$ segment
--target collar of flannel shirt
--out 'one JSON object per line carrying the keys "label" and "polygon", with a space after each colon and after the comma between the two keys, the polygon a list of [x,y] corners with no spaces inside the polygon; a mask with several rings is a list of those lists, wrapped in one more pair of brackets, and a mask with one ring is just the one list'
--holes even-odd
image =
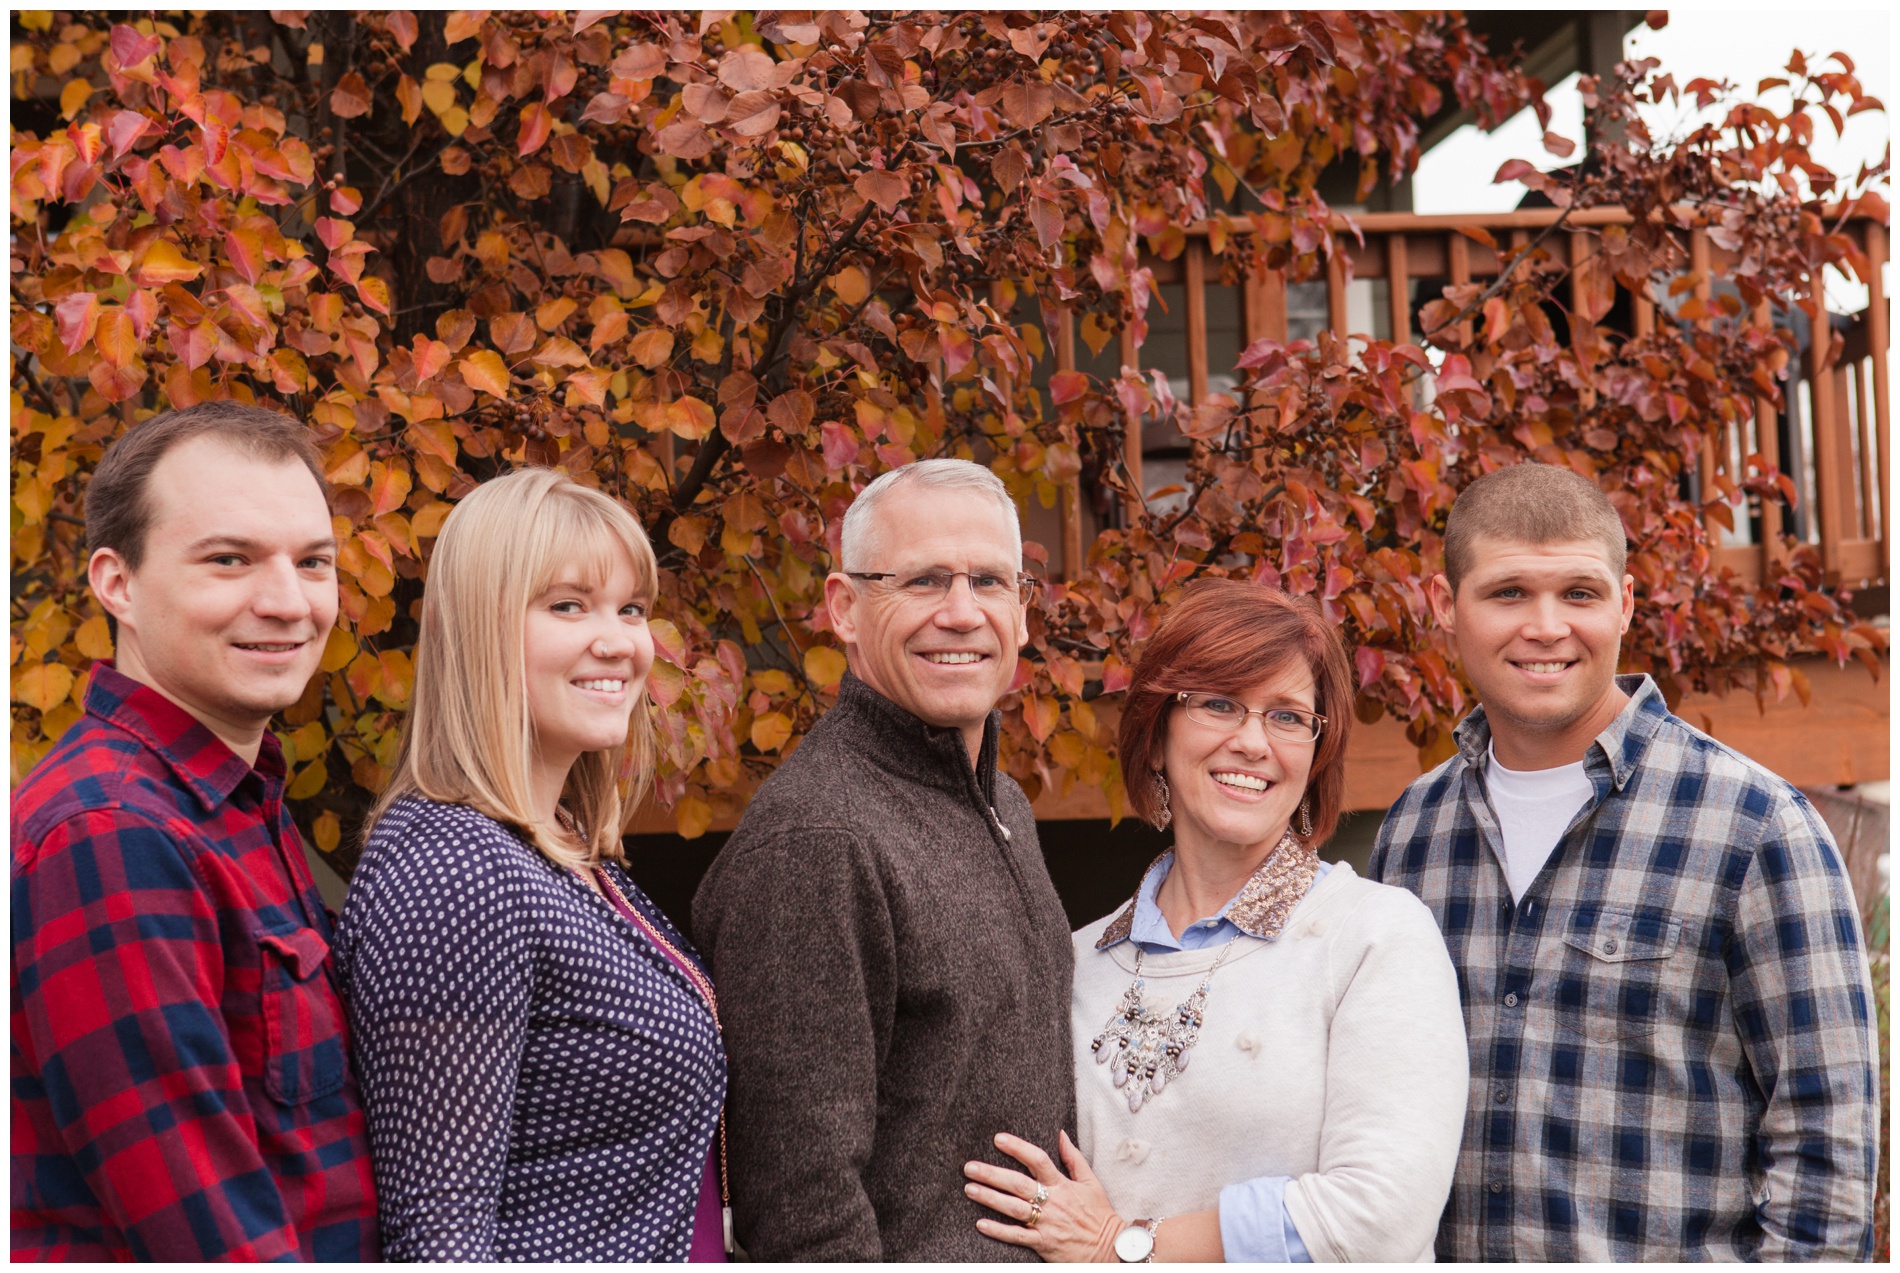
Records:
{"label": "collar of flannel shirt", "polygon": [[[1648,674],[1629,674],[1616,676],[1616,685],[1630,697],[1615,719],[1594,739],[1586,758],[1586,770],[1595,780],[1607,767],[1611,790],[1620,792],[1633,774],[1645,750],[1669,714],[1659,688]],[[1467,767],[1482,773],[1492,734],[1482,704],[1474,708],[1454,731],[1454,738]]]}
{"label": "collar of flannel shirt", "polygon": [[213,812],[235,793],[245,778],[256,773],[268,794],[274,794],[287,773],[281,747],[275,736],[266,730],[255,767],[246,764],[215,734],[178,705],[150,687],[119,672],[109,660],[94,663],[85,696],[86,712],[130,733],[159,755],[185,789],[189,790],[207,813]]}

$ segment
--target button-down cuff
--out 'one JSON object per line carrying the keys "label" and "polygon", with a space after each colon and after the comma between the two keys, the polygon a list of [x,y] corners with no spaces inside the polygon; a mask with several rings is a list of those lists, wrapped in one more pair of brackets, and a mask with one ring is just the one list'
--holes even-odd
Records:
{"label": "button-down cuff", "polygon": [[1283,1175],[1256,1178],[1225,1187],[1219,1196],[1218,1211],[1224,1261],[1280,1263],[1313,1261],[1285,1207],[1284,1192],[1291,1179]]}

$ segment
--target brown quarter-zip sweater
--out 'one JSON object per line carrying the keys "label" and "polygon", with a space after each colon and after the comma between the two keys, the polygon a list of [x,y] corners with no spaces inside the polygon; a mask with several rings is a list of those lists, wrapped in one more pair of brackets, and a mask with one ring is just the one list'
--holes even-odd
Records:
{"label": "brown quarter-zip sweater", "polygon": [[959,731],[931,727],[847,674],[836,705],[761,789],[699,888],[693,911],[694,938],[713,968],[730,1068],[728,1111],[732,1197],[738,1240],[754,1259],[991,1261],[1035,1258],[1023,1249],[982,1237],[974,1222],[990,1213],[965,1197],[962,1164],[974,1158],[1014,1167],[991,1143],[999,1130],[1025,1137],[1057,1159],[1057,1130],[1075,1128],[1069,1017],[1073,957],[1067,919],[1042,861],[1029,800],[996,766],[1000,714],[992,713],[974,771]]}

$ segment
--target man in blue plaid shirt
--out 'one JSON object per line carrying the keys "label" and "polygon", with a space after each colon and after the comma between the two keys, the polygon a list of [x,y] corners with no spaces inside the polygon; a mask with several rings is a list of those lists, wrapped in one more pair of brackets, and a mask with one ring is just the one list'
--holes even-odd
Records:
{"label": "man in blue plaid shirt", "polygon": [[1597,485],[1565,469],[1525,463],[1481,477],[1461,494],[1445,529],[1447,575],[1431,581],[1433,607],[1481,703],[1456,730],[1457,754],[1411,786],[1385,820],[1370,865],[1371,878],[1411,889],[1435,912],[1457,970],[1471,1049],[1472,1086],[1459,1164],[1436,1247],[1440,1261],[1526,1261],[1867,1259],[1870,1254],[1879,1115],[1875,1015],[1857,908],[1836,847],[1818,814],[1794,787],[1672,715],[1649,676],[1614,674],[1635,601],[1620,519]]}

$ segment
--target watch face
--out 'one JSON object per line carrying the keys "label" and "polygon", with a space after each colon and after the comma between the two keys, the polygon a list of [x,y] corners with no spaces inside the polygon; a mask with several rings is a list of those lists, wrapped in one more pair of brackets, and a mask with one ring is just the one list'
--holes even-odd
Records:
{"label": "watch face", "polygon": [[1115,1239],[1114,1246],[1115,1253],[1121,1262],[1143,1262],[1153,1250],[1154,1238],[1144,1226],[1132,1226],[1120,1232]]}

